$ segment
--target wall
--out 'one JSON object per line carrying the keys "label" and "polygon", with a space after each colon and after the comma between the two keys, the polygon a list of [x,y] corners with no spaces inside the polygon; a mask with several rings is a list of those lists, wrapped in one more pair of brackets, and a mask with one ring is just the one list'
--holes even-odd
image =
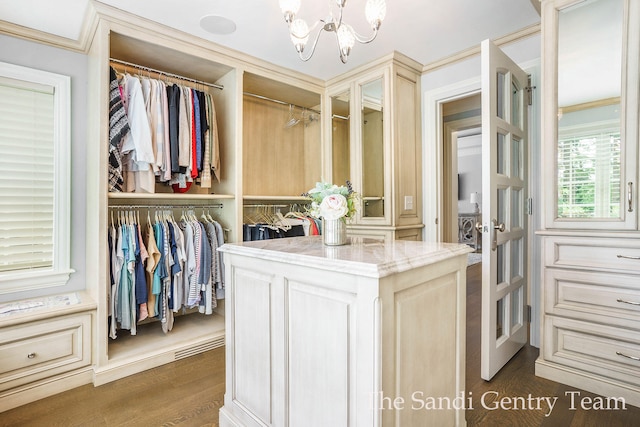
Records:
{"label": "wall", "polygon": [[71,276],[67,285],[63,288],[48,288],[25,292],[0,295],[0,302],[71,291],[81,290],[85,288],[85,195],[86,191],[85,184],[86,172],[85,163],[86,151],[85,147],[88,142],[86,136],[87,60],[86,55],[73,52],[0,34],[0,61],[70,76],[71,80],[71,223],[71,267],[76,271]]}

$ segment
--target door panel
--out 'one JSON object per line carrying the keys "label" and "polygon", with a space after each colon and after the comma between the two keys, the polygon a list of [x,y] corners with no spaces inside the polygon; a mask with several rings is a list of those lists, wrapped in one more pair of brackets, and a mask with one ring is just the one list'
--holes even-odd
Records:
{"label": "door panel", "polygon": [[482,197],[483,215],[482,222],[483,240],[481,374],[483,379],[490,380],[527,341],[527,332],[524,320],[526,287],[527,225],[524,204],[528,194],[527,183],[527,108],[524,102],[528,76],[496,46],[487,39],[482,44],[482,113],[483,193]]}

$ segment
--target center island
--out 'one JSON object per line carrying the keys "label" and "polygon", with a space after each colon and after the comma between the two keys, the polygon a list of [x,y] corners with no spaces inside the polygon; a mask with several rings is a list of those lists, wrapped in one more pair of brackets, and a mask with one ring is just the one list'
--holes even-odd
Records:
{"label": "center island", "polygon": [[325,246],[320,235],[226,244],[222,246],[226,280],[226,388],[224,405],[220,411],[220,426],[319,426],[465,426],[464,408],[454,399],[464,400],[465,356],[466,272],[468,245],[397,240],[384,242],[353,237],[344,246]]}

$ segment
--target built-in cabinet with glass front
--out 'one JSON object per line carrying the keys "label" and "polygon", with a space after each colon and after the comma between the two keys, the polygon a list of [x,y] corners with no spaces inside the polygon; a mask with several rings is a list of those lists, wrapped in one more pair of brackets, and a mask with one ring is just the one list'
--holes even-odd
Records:
{"label": "built-in cabinet with glass front", "polygon": [[396,52],[395,54],[329,82],[326,103],[331,109],[326,121],[332,144],[327,144],[331,151],[326,157],[331,159],[330,175],[336,185],[343,185],[348,180],[361,197],[360,207],[355,218],[348,225],[349,235],[379,238],[420,240],[423,228],[421,206],[421,161],[419,83],[420,72],[417,64]]}
{"label": "built-in cabinet with glass front", "polygon": [[640,233],[638,227],[638,66],[640,46],[640,3],[634,0],[545,0],[542,4],[543,65],[544,71],[542,132],[544,179],[544,228],[537,233],[542,236],[543,255],[542,322],[540,355],[536,363],[536,375],[609,397],[623,398],[628,404],[640,406]]}

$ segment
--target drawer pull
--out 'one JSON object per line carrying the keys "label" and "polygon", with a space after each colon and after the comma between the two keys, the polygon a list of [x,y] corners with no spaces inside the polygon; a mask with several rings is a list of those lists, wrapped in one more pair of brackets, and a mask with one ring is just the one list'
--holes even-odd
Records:
{"label": "drawer pull", "polygon": [[32,352],[33,353],[29,353],[27,356],[28,359],[34,359],[36,357],[36,353]]}
{"label": "drawer pull", "polygon": [[627,259],[636,260],[640,260],[640,256],[634,256],[620,255],[621,254],[617,255],[617,258]]}
{"label": "drawer pull", "polygon": [[623,357],[636,361],[640,361],[640,357],[630,356],[622,353],[618,351],[616,351],[616,354]]}
{"label": "drawer pull", "polygon": [[640,302],[630,301],[624,300],[618,297],[617,302],[633,305],[636,306],[640,306]]}

